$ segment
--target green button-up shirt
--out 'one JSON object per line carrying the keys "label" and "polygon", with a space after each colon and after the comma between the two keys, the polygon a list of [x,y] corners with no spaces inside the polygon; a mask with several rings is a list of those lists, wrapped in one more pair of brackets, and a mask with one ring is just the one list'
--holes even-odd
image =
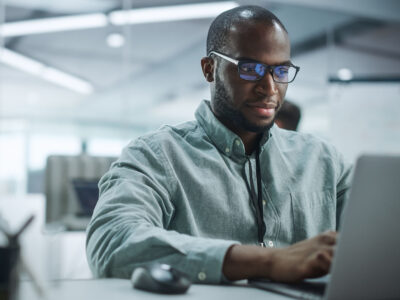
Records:
{"label": "green button-up shirt", "polygon": [[[141,137],[129,144],[123,151],[121,156],[99,182],[100,197],[87,231],[87,253],[89,264],[95,275],[102,277],[129,277],[134,267],[152,261],[168,263],[190,275],[192,280],[207,283],[217,283],[221,281],[223,259],[229,247],[235,243],[256,244],[258,229],[250,188],[257,187],[255,155],[246,155],[244,145],[239,137],[224,126],[213,114],[208,101],[203,101],[195,113],[196,120],[176,126],[166,126],[155,132]],[[337,229],[344,199],[349,188],[350,168],[332,146],[310,135],[280,129],[275,125],[263,137],[260,144],[260,158],[264,220],[266,225],[264,241],[268,247],[283,247],[313,236],[324,231]]]}

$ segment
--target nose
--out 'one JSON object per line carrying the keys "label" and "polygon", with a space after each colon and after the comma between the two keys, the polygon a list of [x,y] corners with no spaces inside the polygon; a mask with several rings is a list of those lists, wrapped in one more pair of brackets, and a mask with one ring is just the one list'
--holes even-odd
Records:
{"label": "nose", "polygon": [[271,70],[267,70],[269,71],[257,82],[256,90],[260,93],[267,96],[271,96],[277,93],[278,91],[277,84],[273,79],[272,71]]}

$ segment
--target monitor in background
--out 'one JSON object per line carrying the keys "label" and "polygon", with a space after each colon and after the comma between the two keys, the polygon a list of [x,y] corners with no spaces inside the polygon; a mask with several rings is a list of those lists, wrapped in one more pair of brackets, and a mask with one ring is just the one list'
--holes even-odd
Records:
{"label": "monitor in background", "polygon": [[82,216],[90,217],[92,214],[98,200],[99,194],[98,183],[99,179],[73,179],[72,182],[73,187],[76,194],[76,197],[81,208],[81,212],[79,214]]}

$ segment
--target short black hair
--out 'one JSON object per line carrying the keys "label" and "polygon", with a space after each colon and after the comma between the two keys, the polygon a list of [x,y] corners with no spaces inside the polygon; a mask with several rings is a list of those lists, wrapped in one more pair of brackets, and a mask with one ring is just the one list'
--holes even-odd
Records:
{"label": "short black hair", "polygon": [[228,44],[228,34],[230,29],[234,24],[243,22],[244,23],[252,22],[256,23],[259,22],[263,22],[267,24],[272,26],[276,21],[287,33],[286,29],[280,20],[273,13],[266,9],[262,7],[258,6],[249,5],[247,6],[240,6],[226,11],[217,16],[211,25],[208,32],[207,41],[207,55],[212,51],[222,51],[224,46]]}

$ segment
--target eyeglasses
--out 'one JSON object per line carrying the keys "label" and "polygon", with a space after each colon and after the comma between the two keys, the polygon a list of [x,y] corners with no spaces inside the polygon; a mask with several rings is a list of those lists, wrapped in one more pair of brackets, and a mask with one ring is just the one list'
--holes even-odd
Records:
{"label": "eyeglasses", "polygon": [[268,71],[271,75],[275,83],[288,83],[292,82],[301,68],[292,64],[272,66],[261,63],[256,61],[248,60],[237,60],[221,53],[215,51],[211,51],[208,56],[212,54],[219,56],[232,63],[238,66],[238,71],[240,78],[249,81],[257,81],[263,78]]}

